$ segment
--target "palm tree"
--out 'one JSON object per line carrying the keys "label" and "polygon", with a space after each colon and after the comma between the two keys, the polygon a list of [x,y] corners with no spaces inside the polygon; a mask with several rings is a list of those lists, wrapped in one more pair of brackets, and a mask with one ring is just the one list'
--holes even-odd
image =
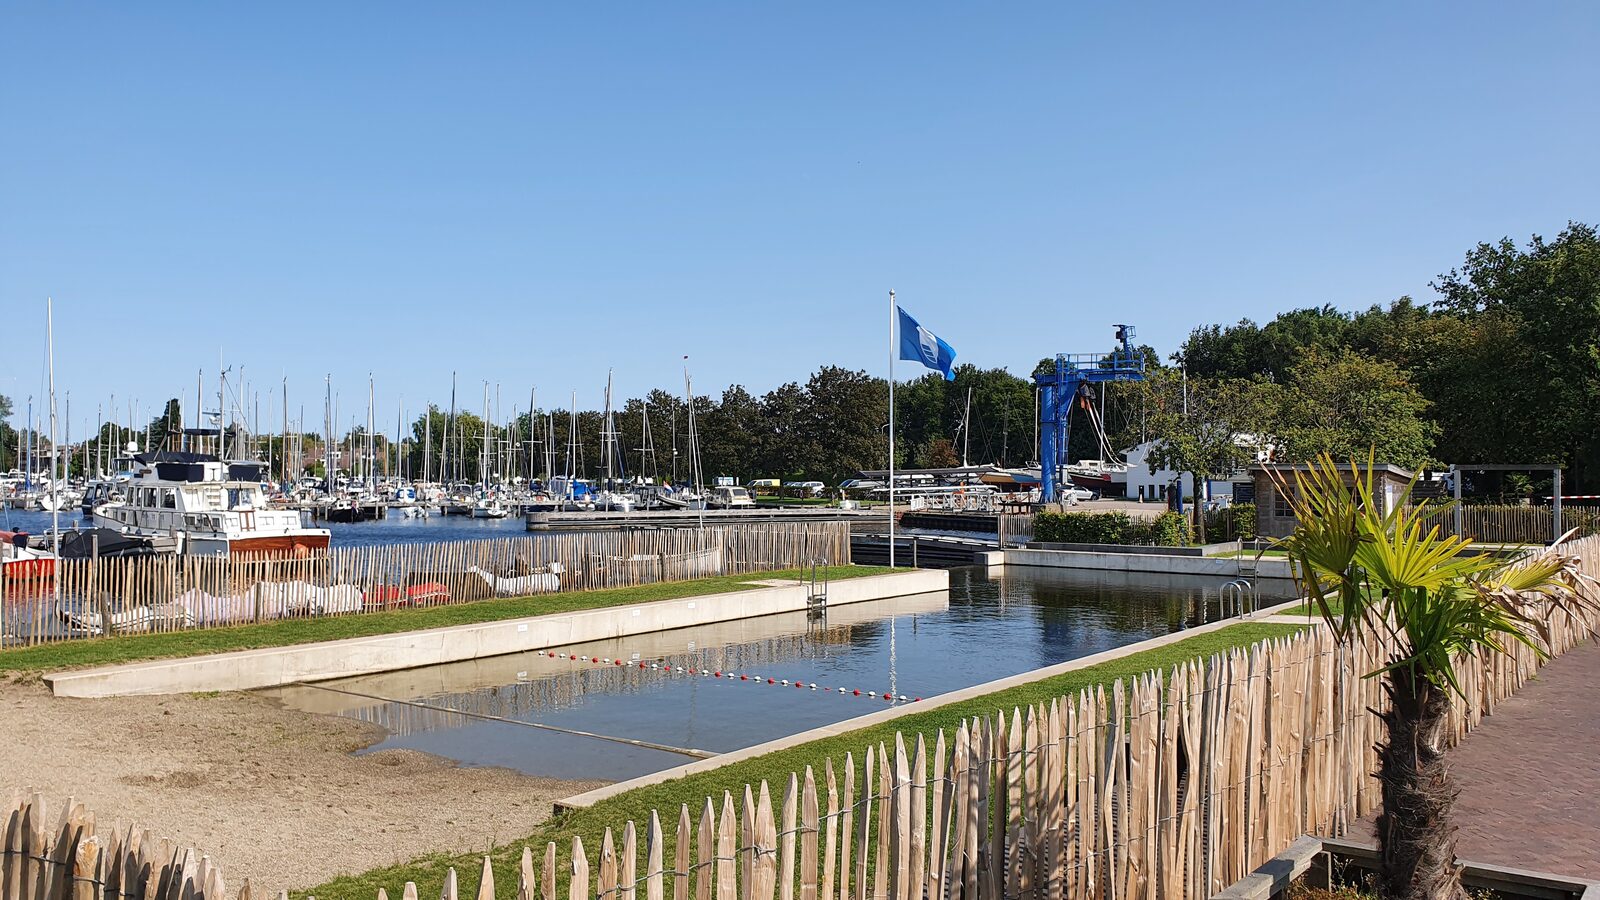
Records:
{"label": "palm tree", "polygon": [[1551,548],[1509,560],[1469,552],[1468,541],[1427,526],[1439,509],[1409,505],[1410,485],[1386,512],[1379,509],[1371,465],[1350,465],[1348,480],[1326,453],[1293,476],[1273,476],[1297,517],[1296,532],[1279,542],[1295,564],[1296,576],[1335,635],[1344,642],[1368,635],[1381,637],[1393,652],[1369,677],[1382,677],[1390,705],[1379,713],[1387,733],[1378,748],[1382,806],[1377,825],[1382,861],[1378,890],[1388,900],[1466,900],[1455,860],[1455,838],[1450,816],[1458,791],[1445,764],[1446,725],[1454,698],[1465,700],[1453,663],[1462,653],[1505,652],[1509,641],[1518,641],[1544,656],[1547,620],[1557,610],[1570,614],[1594,599],[1580,588],[1577,561]]}

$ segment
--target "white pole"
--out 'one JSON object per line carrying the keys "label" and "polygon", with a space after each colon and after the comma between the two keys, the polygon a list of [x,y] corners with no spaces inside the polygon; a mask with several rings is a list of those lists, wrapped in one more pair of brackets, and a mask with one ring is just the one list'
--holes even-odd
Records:
{"label": "white pole", "polygon": [[59,523],[60,497],[59,479],[56,469],[56,461],[60,455],[57,439],[57,422],[54,377],[53,348],[53,298],[47,298],[47,348],[49,375],[50,438],[52,451],[51,473],[53,552],[55,559],[52,565],[53,595],[59,602],[61,573],[60,556],[60,527]]}
{"label": "white pole", "polygon": [[897,308],[895,300],[895,292],[891,289],[889,293],[889,328],[888,335],[889,383],[888,464],[889,532],[889,546],[888,561],[891,568],[895,567],[895,524],[894,507],[895,503],[894,408],[895,360],[896,356],[895,337],[897,318]]}

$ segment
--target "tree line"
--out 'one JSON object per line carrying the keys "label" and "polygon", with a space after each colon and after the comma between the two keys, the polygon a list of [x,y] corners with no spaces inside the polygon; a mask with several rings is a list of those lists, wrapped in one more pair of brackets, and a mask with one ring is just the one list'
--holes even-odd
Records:
{"label": "tree line", "polygon": [[[1306,460],[1325,450],[1340,459],[1375,452],[1377,459],[1414,468],[1449,463],[1547,464],[1565,467],[1567,493],[1600,493],[1600,293],[1600,237],[1593,226],[1573,222],[1551,240],[1535,235],[1521,245],[1508,238],[1473,246],[1461,264],[1431,281],[1435,296],[1426,303],[1407,297],[1350,314],[1327,306],[1289,310],[1263,325],[1251,321],[1196,327],[1172,359],[1187,375],[1190,416],[1181,416],[1170,376],[1142,387],[1159,398],[1157,428],[1168,437],[1174,468],[1203,470],[1237,462],[1239,450],[1207,438],[1206,423],[1263,435],[1276,445],[1279,459]],[[1521,479],[1526,490],[1541,483],[1537,475]]]}
{"label": "tree line", "polygon": [[[1462,264],[1435,278],[1430,301],[1405,297],[1349,314],[1330,306],[1293,309],[1265,323],[1201,324],[1167,359],[1143,345],[1148,377],[1142,382],[1112,384],[1081,402],[1103,416],[1105,441],[1114,452],[1157,438],[1156,464],[1206,477],[1232,471],[1268,448],[1281,460],[1304,460],[1326,450],[1338,458],[1367,455],[1413,469],[1446,462],[1563,464],[1572,493],[1600,490],[1600,238],[1592,226],[1572,222],[1556,238],[1482,243],[1468,251]],[[887,465],[887,382],[864,371],[824,365],[803,381],[785,383],[757,397],[739,384],[694,398],[695,435],[703,475],[839,481]],[[963,463],[1017,466],[1036,463],[1036,394],[1030,377],[962,363],[950,382],[932,373],[896,385],[896,465],[945,468]],[[472,481],[497,476],[547,475],[545,443],[555,447],[556,475],[571,468],[591,478],[605,471],[602,411],[579,410],[574,431],[568,409],[520,415],[515,421],[487,424],[476,414],[431,407],[411,422],[397,463],[388,435],[374,435],[380,473],[396,465],[420,477],[425,454],[437,479],[443,460],[451,475]],[[619,472],[682,480],[690,478],[689,406],[677,392],[658,389],[619,402],[614,414]],[[108,424],[90,442],[90,454],[134,440],[156,447],[177,421],[175,399],[148,426],[137,431]],[[1076,413],[1068,451],[1071,459],[1100,457],[1105,449],[1085,410]],[[25,436],[5,422],[11,403],[0,396],[0,469],[17,465]],[[311,432],[292,444],[303,449],[307,471],[320,470],[323,438]],[[259,436],[258,450],[279,472],[285,447],[277,436]],[[361,443],[358,429],[339,438],[344,446]],[[1055,364],[1045,357],[1029,375]]]}

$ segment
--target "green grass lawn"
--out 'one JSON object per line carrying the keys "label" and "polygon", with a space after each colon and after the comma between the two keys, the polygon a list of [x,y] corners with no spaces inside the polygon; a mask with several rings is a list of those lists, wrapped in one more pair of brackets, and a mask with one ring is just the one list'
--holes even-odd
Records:
{"label": "green grass lawn", "polygon": [[[257,624],[176,632],[83,639],[0,651],[0,673],[26,673],[154,659],[182,657],[394,633],[682,598],[746,589],[759,579],[809,577],[809,571],[790,569],[603,590],[566,592],[527,597],[490,599],[447,606],[317,618],[293,619]],[[887,567],[853,566],[828,567],[828,577],[835,580],[891,572]]]}
{"label": "green grass lawn", "polygon": [[[541,860],[546,842],[556,842],[560,868],[567,866],[573,836],[581,837],[592,866],[596,861],[604,829],[612,826],[619,841],[624,823],[634,820],[642,838],[652,809],[659,811],[667,837],[666,858],[670,862],[679,806],[687,803],[696,822],[707,795],[715,798],[719,811],[724,790],[733,792],[738,805],[745,784],[757,784],[764,779],[771,783],[774,805],[780,804],[789,773],[813,766],[825,805],[824,759],[833,759],[842,785],[844,753],[853,751],[858,768],[863,764],[865,748],[883,741],[892,747],[897,730],[913,741],[916,734],[927,735],[931,754],[933,740],[941,729],[949,737],[963,718],[1073,694],[1088,686],[1107,684],[1155,669],[1169,670],[1173,665],[1297,631],[1299,626],[1246,622],[1110,662],[1073,671],[966,702],[912,714],[882,724],[760,756],[711,771],[626,792],[591,806],[554,817],[533,834],[490,850],[497,885],[513,886],[523,846],[533,846],[535,859]],[[421,897],[438,896],[448,867],[456,867],[464,896],[475,890],[483,852],[457,855],[441,853],[329,881],[296,895],[313,895],[320,900],[373,900],[381,886],[392,897],[399,896],[406,881],[416,882]]]}
{"label": "green grass lawn", "polygon": [[[1279,612],[1277,615],[1299,615],[1314,618],[1320,617],[1320,609],[1311,603],[1305,603]],[[1342,615],[1342,603],[1335,600],[1329,603],[1330,611],[1335,615]]]}

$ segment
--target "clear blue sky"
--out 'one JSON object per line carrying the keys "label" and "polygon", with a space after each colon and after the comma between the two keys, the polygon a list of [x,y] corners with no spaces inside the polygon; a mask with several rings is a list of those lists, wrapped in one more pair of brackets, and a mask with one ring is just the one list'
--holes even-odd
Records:
{"label": "clear blue sky", "polygon": [[969,362],[1024,372],[1042,355],[1103,349],[1117,320],[1168,354],[1192,326],[1327,302],[1349,309],[1416,294],[1478,239],[1557,232],[1568,219],[1595,220],[1600,191],[1594,89],[1600,78],[1600,12],[1591,4],[1343,4],[545,3],[0,3],[0,391],[20,402],[42,384],[44,297],[56,298],[59,381],[80,424],[113,392],[144,407],[214,376],[219,349],[265,393],[287,372],[292,403],[320,423],[323,372],[332,372],[348,419],[375,372],[384,427],[393,428],[396,400],[446,402],[452,368],[475,407],[484,380],[501,383],[506,411],[536,384],[545,398],[596,406],[609,366],[623,395],[681,385],[680,358],[687,353],[700,389],[742,382],[758,393],[829,363],[884,371],[887,289]]}

